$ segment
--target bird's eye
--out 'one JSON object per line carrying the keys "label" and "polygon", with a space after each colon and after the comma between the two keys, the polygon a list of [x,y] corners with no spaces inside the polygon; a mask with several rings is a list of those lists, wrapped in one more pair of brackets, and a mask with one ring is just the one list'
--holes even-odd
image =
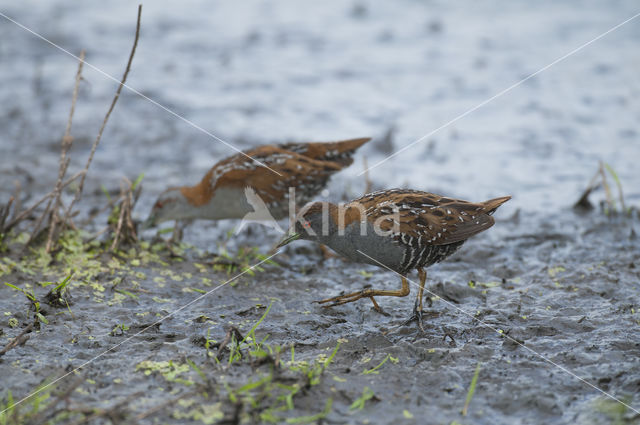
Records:
{"label": "bird's eye", "polygon": [[303,224],[303,227],[306,229],[310,229],[311,227],[310,222],[306,220],[305,220]]}
{"label": "bird's eye", "polygon": [[161,209],[163,207],[163,203],[161,201],[157,201],[154,206],[155,209]]}

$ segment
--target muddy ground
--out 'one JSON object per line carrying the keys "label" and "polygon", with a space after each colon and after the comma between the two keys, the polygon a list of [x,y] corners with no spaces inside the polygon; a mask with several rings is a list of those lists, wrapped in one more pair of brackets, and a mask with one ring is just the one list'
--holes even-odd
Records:
{"label": "muddy ground", "polygon": [[[640,424],[640,365],[640,248],[637,214],[604,214],[602,189],[591,196],[595,209],[578,213],[571,208],[602,160],[612,166],[622,183],[627,206],[640,206],[638,118],[638,22],[630,22],[486,106],[433,134],[428,133],[635,14],[635,2],[511,5],[405,1],[400,5],[359,2],[301,6],[296,2],[258,3],[246,8],[197,1],[179,10],[169,2],[143,6],[143,31],[128,84],[189,120],[241,148],[285,140],[328,140],[370,135],[377,138],[361,150],[354,165],[334,178],[324,199],[341,200],[358,196],[364,189],[363,156],[371,166],[424,135],[425,140],[369,171],[374,187],[411,187],[476,200],[510,194],[514,198],[497,212],[495,227],[467,242],[453,258],[428,270],[428,289],[433,302],[426,316],[426,330],[400,325],[410,315],[415,287],[406,299],[378,299],[388,316],[375,312],[367,300],[325,310],[312,301],[364,287],[397,288],[400,280],[389,271],[324,257],[314,244],[295,243],[256,270],[237,276],[262,259],[279,234],[255,225],[234,236],[235,222],[196,222],[186,230],[183,244],[170,253],[153,230],[142,232],[144,244],[112,254],[101,245],[87,246],[75,234],[46,268],[38,251],[19,260],[19,233],[12,234],[0,264],[0,280],[34,292],[46,321],[24,343],[0,357],[0,408],[4,409],[57,377],[68,375],[0,417],[0,422],[42,423],[246,423],[267,422],[489,424]],[[22,205],[28,205],[53,187],[76,67],[74,60],[5,19],[0,26],[0,129],[0,200],[4,205],[18,181]],[[125,91],[110,121],[88,178],[77,222],[108,202],[103,190],[117,195],[121,178],[144,174],[142,196],[133,215],[143,220],[157,194],[167,186],[195,182],[216,160],[232,153],[229,148],[132,93]],[[120,78],[133,35],[135,8],[127,2],[114,3],[107,9],[64,2],[28,3],[2,5],[2,12],[74,53],[86,47],[88,62]],[[116,84],[86,67],[73,127],[72,171],[83,165]],[[0,350],[34,321],[34,309],[23,293],[4,284],[0,288]],[[47,305],[45,281],[60,282],[72,268],[69,305]],[[107,221],[106,212],[82,227],[88,233],[99,231]],[[461,415],[478,364],[477,383],[465,416]],[[223,343],[234,327],[245,341]]]}

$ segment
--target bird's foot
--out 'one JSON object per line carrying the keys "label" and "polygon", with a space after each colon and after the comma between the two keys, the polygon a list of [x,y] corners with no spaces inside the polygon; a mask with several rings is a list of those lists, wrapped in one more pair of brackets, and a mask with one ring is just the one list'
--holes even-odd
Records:
{"label": "bird's foot", "polygon": [[321,304],[327,304],[322,306],[326,308],[344,304],[347,303],[356,301],[362,297],[360,292],[354,292],[356,293],[351,293],[337,296],[321,300],[314,301],[314,303]]}
{"label": "bird's foot", "polygon": [[423,324],[423,313],[422,306],[419,306],[417,301],[414,307],[412,316],[401,325],[405,326],[415,321],[417,322],[420,329],[424,334],[425,330]]}
{"label": "bird's foot", "polygon": [[423,324],[423,312],[421,311],[414,311],[411,317],[403,323],[402,322],[402,326],[405,326],[415,321],[417,322],[420,329],[424,334],[425,330]]}
{"label": "bird's foot", "polygon": [[322,306],[326,308],[344,304],[356,301],[362,298],[368,298],[372,301],[374,310],[384,315],[389,316],[378,304],[372,295],[375,295],[374,291],[370,289],[364,289],[364,290],[342,295],[337,296],[313,302],[320,304],[327,304]]}

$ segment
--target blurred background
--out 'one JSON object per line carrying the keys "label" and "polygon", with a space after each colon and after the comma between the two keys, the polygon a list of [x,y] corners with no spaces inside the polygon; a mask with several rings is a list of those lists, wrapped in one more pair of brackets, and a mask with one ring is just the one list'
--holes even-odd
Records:
{"label": "blurred background", "polygon": [[[263,143],[291,141],[327,141],[372,135],[376,139],[360,150],[354,165],[333,179],[328,198],[350,198],[364,191],[363,157],[367,157],[374,188],[411,187],[474,200],[509,194],[515,196],[504,211],[561,209],[572,205],[586,187],[601,160],[611,165],[621,179],[629,205],[640,201],[640,147],[638,127],[640,116],[640,19],[633,20],[451,124],[446,124],[636,14],[638,7],[635,1],[525,2],[459,2],[406,0],[392,3],[357,0],[348,2],[251,1],[242,4],[204,1],[174,2],[157,1],[144,3],[141,34],[128,85],[201,128],[244,150]],[[0,157],[1,202],[6,202],[18,180],[26,198],[50,190],[56,178],[60,142],[65,128],[78,61],[12,22],[0,16]],[[236,152],[208,135],[125,88],[109,122],[88,177],[87,187],[98,195],[101,186],[117,191],[120,179],[145,173],[143,195],[135,216],[143,219],[158,192],[169,186],[195,183],[215,162]],[[61,1],[3,1],[0,12],[76,55],[85,48],[88,62],[119,81],[126,63],[135,30],[136,4],[117,0],[106,5]],[[73,127],[72,170],[82,167],[118,83],[85,65]],[[376,164],[422,137],[419,142],[385,162]]]}

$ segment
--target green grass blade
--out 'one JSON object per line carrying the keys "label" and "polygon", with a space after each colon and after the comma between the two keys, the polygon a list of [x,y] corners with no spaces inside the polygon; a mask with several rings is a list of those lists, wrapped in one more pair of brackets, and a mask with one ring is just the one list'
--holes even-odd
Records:
{"label": "green grass blade", "polygon": [[463,416],[466,416],[468,409],[470,403],[474,394],[479,374],[481,368],[481,364],[479,363],[478,363],[475,370],[467,395],[465,403],[461,413],[462,413]]}
{"label": "green grass blade", "polygon": [[616,184],[618,190],[620,203],[621,203],[622,212],[624,213],[626,210],[623,194],[622,185],[620,180],[617,174],[609,164],[605,163],[604,164],[604,165],[609,173],[613,178]]}
{"label": "green grass blade", "polygon": [[388,354],[387,355],[378,365],[371,369],[363,371],[361,375],[376,374],[380,373],[377,370],[384,364],[388,361],[391,356],[392,355]]}
{"label": "green grass blade", "polygon": [[142,181],[144,177],[144,173],[141,173],[136,179],[133,183],[131,188],[133,189],[131,190],[135,190],[136,188],[140,183]]}
{"label": "green grass blade", "polygon": [[15,285],[5,282],[4,284],[14,289],[24,293],[24,290],[21,288]]}
{"label": "green grass blade", "polygon": [[250,330],[245,336],[241,342],[242,343],[244,343],[249,336],[254,336],[254,333],[257,328],[262,322],[265,318],[270,310],[273,303],[274,302],[271,302],[261,317],[254,325]]}
{"label": "green grass blade", "polygon": [[186,357],[186,361],[193,370],[196,371],[203,381],[206,382],[207,380],[206,376],[202,371],[194,362],[187,358]]}
{"label": "green grass blade", "polygon": [[375,396],[374,392],[367,386],[364,386],[362,396],[357,399],[351,404],[350,409],[350,410],[354,410],[356,409],[360,410],[364,409],[366,402],[367,401],[371,399]]}
{"label": "green grass blade", "polygon": [[324,365],[324,369],[326,369],[333,360],[340,346],[340,342],[338,342],[331,355],[325,360]]}
{"label": "green grass blade", "polygon": [[66,287],[70,281],[71,277],[72,277],[74,272],[72,271],[63,281],[54,288],[54,291],[58,292]]}

